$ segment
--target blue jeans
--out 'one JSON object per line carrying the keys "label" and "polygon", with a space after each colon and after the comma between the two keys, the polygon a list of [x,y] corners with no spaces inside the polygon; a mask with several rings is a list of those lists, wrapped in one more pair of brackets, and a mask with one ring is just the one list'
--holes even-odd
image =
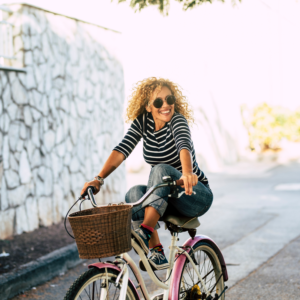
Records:
{"label": "blue jeans", "polygon": [[[160,216],[162,217],[166,211],[169,213],[176,213],[183,216],[190,217],[198,217],[206,213],[212,204],[213,199],[213,195],[209,187],[198,181],[197,185],[193,187],[193,191],[195,191],[196,195],[192,194],[191,196],[184,194],[179,198],[169,198],[170,191],[170,187],[163,187],[154,191],[142,205],[133,208],[132,214],[133,226],[134,229],[138,228],[143,222],[146,206],[150,206],[156,209]],[[182,175],[182,173],[167,164],[160,164],[153,167],[151,170],[147,186],[145,185],[138,185],[131,188],[127,193],[124,200],[128,203],[132,203],[136,202],[145,194],[148,189],[157,184],[162,183],[162,176],[171,176],[173,180],[178,180]],[[154,229],[158,229],[160,227],[158,222]],[[180,191],[184,191],[184,189],[179,187]],[[149,203],[154,200],[155,202]]]}

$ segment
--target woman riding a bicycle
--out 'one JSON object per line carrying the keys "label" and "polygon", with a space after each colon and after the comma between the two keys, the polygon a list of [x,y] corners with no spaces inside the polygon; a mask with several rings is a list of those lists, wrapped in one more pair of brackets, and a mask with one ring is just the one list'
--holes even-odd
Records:
{"label": "woman riding a bicycle", "polygon": [[[159,219],[163,216],[167,209],[183,216],[190,217],[198,217],[206,213],[212,204],[213,196],[206,177],[197,164],[193,143],[188,123],[193,122],[192,112],[185,97],[180,90],[178,86],[169,80],[154,77],[138,82],[131,96],[127,109],[127,120],[132,122],[131,126],[120,144],[114,148],[99,174],[94,180],[85,183],[81,193],[84,194],[88,186],[95,186],[95,194],[99,192],[105,178],[111,174],[131,153],[139,141],[143,138],[143,155],[146,162],[152,166],[147,185],[138,185],[131,188],[127,193],[125,199],[128,204],[138,201],[147,191],[151,187],[161,182],[163,176],[171,176],[173,180],[183,179],[185,185],[180,188],[186,192],[181,198],[169,198],[170,188],[164,187],[154,191],[141,207],[134,207],[132,212],[134,234],[147,254],[150,248],[151,254],[149,261],[154,270],[167,269],[169,265],[157,232]],[[140,260],[140,268],[144,270],[143,264]]]}

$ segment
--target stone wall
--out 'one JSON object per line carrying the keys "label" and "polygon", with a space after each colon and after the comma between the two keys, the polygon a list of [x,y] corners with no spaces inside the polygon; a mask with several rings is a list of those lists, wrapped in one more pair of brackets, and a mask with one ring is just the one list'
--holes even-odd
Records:
{"label": "stone wall", "polygon": [[[11,71],[0,71],[0,180],[1,184],[0,213],[1,224],[0,229],[0,239],[36,229],[40,225],[47,226],[60,221],[74,201],[79,195],[84,182],[96,175],[113,148],[123,137],[123,124],[122,115],[124,96],[123,68],[117,58],[103,46],[101,39],[108,36],[112,42],[119,38],[119,34],[94,25],[25,5],[12,5],[13,14],[7,16],[7,21],[14,23],[14,48],[17,66],[26,68],[27,74]],[[98,199],[99,203],[122,201],[126,189],[125,168],[122,166],[108,178]]]}

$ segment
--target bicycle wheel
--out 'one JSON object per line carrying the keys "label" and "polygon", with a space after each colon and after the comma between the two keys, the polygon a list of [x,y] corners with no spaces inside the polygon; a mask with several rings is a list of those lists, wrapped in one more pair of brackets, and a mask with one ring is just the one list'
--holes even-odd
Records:
{"label": "bicycle wheel", "polygon": [[[119,273],[119,271],[112,269],[107,268],[107,273],[105,273],[105,269],[92,268],[81,275],[72,285],[69,289],[64,299],[65,300],[97,300],[101,299],[110,300],[114,300],[119,299],[120,293],[120,286],[116,287],[115,284],[116,279]],[[139,299],[130,281],[129,280],[126,296],[126,300],[135,300]],[[107,288],[106,282],[108,282],[108,286]],[[122,282],[120,279],[120,285]]]}
{"label": "bicycle wheel", "polygon": [[[219,296],[222,292],[224,288],[224,280],[222,274],[222,269],[217,255],[213,249],[210,245],[204,242],[200,242],[193,246],[194,260],[194,264],[196,261],[196,265],[198,272],[199,272],[206,287],[211,294],[214,299],[216,293]],[[192,300],[195,299],[207,299],[207,295],[196,273],[187,257],[182,271],[180,284],[179,291],[179,295],[178,299]],[[219,300],[225,300],[224,293]]]}

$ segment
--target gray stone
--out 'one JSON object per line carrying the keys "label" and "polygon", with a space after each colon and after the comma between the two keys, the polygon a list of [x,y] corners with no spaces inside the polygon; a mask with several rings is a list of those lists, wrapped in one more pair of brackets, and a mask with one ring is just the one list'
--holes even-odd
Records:
{"label": "gray stone", "polygon": [[26,199],[25,204],[27,215],[31,217],[28,218],[28,231],[32,231],[38,228],[39,224],[38,213],[38,206],[37,199],[32,197],[30,197]]}
{"label": "gray stone", "polygon": [[53,221],[52,210],[52,199],[49,197],[40,197],[38,200],[38,208],[39,220],[39,224],[42,226],[48,226],[52,225]]}
{"label": "gray stone", "polygon": [[16,221],[15,230],[15,234],[20,234],[28,231],[28,217],[26,212],[25,205],[22,205],[16,208]]}
{"label": "gray stone", "polygon": [[14,224],[15,210],[13,209],[8,209],[10,210],[0,211],[0,221],[1,219],[0,233],[1,239],[4,239],[9,237],[13,235],[14,231]]}
{"label": "gray stone", "polygon": [[32,175],[28,159],[27,154],[27,153],[24,149],[21,153],[19,168],[19,175],[21,182],[21,184],[25,184],[30,182],[32,178]]}
{"label": "gray stone", "polygon": [[69,168],[72,173],[78,172],[80,169],[80,165],[78,160],[76,156],[73,156],[69,165]]}

